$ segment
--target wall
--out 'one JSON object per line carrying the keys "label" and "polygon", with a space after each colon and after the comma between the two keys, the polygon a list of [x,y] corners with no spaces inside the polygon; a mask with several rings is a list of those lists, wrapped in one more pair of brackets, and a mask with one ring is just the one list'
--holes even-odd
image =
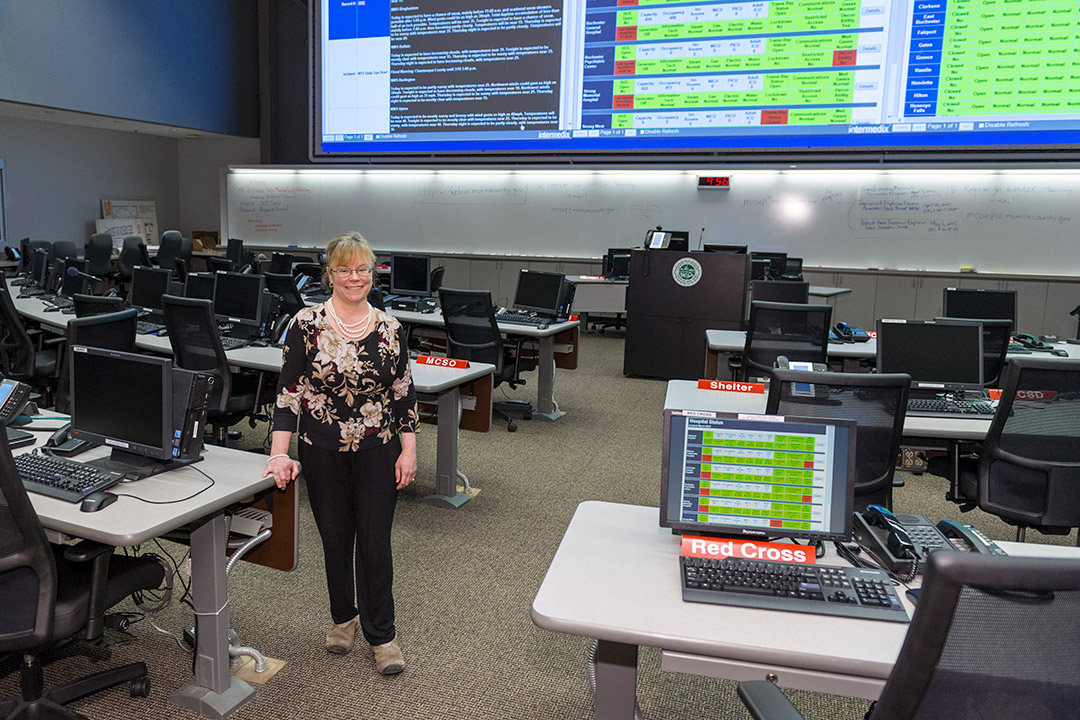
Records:
{"label": "wall", "polygon": [[180,217],[178,227],[186,237],[194,230],[218,230],[220,218],[221,174],[228,165],[239,163],[257,163],[259,159],[259,140],[242,138],[216,138],[182,139],[177,141],[179,204]]}
{"label": "wall", "polygon": [[0,99],[30,104],[252,137],[258,137],[258,17],[256,0],[187,0],[183,2],[143,2],[139,0],[101,0],[97,2],[40,2],[17,0],[0,4]]}

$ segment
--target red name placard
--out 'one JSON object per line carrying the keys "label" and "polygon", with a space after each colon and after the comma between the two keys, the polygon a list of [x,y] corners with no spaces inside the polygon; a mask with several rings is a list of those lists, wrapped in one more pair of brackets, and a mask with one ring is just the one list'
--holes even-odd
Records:
{"label": "red name placard", "polygon": [[461,359],[449,358],[422,355],[417,357],[416,361],[418,364],[456,368],[469,368],[469,362]]}
{"label": "red name placard", "polygon": [[699,379],[698,384],[698,389],[706,390],[736,392],[760,394],[764,394],[765,390],[765,385],[761,383]]}
{"label": "red name placard", "polygon": [[813,547],[751,540],[706,538],[695,536],[682,536],[681,554],[688,557],[711,558],[721,559],[731,557],[739,559],[779,561],[807,564],[817,564]]}

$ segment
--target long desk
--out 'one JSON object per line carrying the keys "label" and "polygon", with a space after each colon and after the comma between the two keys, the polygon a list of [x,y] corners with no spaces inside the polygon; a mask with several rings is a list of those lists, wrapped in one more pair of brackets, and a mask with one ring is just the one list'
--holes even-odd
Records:
{"label": "long desk", "polygon": [[[907,624],[684,602],[681,598],[679,567],[680,540],[659,525],[658,508],[590,501],[579,504],[531,606],[533,623],[542,628],[597,639],[595,709],[596,720],[631,720],[634,716],[638,646],[662,648],[662,669],[736,680],[760,680],[775,674],[779,686],[876,699],[891,671],[907,631]],[[1008,554],[1080,557],[1080,548],[997,542]],[[843,564],[831,548],[819,563]],[[909,614],[913,609],[901,592]]]}
{"label": "long desk", "polygon": [[[196,619],[197,646],[193,680],[169,696],[173,702],[212,718],[223,718],[255,695],[252,686],[230,674],[228,646],[229,612],[225,567],[226,553],[225,508],[273,485],[272,479],[261,477],[264,467],[263,456],[209,445],[200,463],[113,488],[120,500],[96,513],[81,513],[79,505],[32,493],[28,494],[43,525],[51,531],[115,546],[136,545],[190,523],[198,524],[191,537],[192,597]],[[105,448],[96,448],[78,459],[89,459],[106,454]],[[125,495],[161,502],[182,500],[172,504],[148,504]],[[192,498],[182,501],[211,483],[203,473],[213,478],[213,485]]]}

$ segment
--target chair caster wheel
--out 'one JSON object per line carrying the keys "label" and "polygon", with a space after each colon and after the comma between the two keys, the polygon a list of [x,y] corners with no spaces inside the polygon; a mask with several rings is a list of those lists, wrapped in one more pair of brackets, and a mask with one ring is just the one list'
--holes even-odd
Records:
{"label": "chair caster wheel", "polygon": [[129,690],[130,696],[133,698],[143,697],[144,698],[149,696],[150,692],[150,679],[148,675],[133,679],[130,681]]}
{"label": "chair caster wheel", "polygon": [[512,432],[510,433],[516,432],[517,428],[516,424],[512,422],[509,422],[507,428],[508,432]]}
{"label": "chair caster wheel", "polygon": [[523,418],[524,420],[528,421],[532,419],[532,414],[531,412],[528,412],[524,413]]}

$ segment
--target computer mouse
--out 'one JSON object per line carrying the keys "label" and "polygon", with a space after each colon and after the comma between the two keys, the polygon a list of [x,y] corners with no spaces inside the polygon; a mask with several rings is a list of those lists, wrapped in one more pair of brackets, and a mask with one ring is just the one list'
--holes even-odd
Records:
{"label": "computer mouse", "polygon": [[119,496],[103,491],[95,491],[86,496],[82,501],[80,508],[81,512],[95,512],[104,508],[116,501]]}
{"label": "computer mouse", "polygon": [[550,326],[548,322],[542,322],[537,325],[537,329],[542,330],[546,329]]}
{"label": "computer mouse", "polygon": [[55,306],[49,305],[51,306],[46,306],[44,309],[45,312],[53,312],[58,311],[61,309],[57,306]]}
{"label": "computer mouse", "polygon": [[1067,351],[1060,349],[1055,349],[1050,351],[1053,355],[1061,357],[1069,357],[1069,353]]}
{"label": "computer mouse", "polygon": [[153,334],[159,337],[164,337],[168,335],[168,331],[166,329],[162,329],[157,331]]}

